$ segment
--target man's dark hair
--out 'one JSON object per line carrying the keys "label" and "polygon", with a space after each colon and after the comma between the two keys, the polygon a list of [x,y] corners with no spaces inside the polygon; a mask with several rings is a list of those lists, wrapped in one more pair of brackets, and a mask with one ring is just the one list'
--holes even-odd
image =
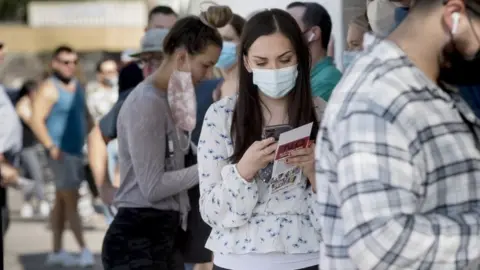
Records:
{"label": "man's dark hair", "polygon": [[287,7],[287,9],[298,7],[304,7],[305,11],[302,18],[302,21],[307,28],[314,27],[312,26],[317,26],[321,29],[321,33],[322,47],[327,50],[330,39],[332,30],[332,23],[331,18],[327,10],[321,5],[317,3],[311,2],[291,2]]}
{"label": "man's dark hair", "polygon": [[115,60],[111,58],[105,58],[101,59],[101,60],[97,62],[96,67],[96,71],[97,73],[101,73],[102,71],[102,65],[106,62],[110,61],[114,61],[115,63]]}
{"label": "man's dark hair", "polygon": [[66,45],[62,45],[58,47],[53,51],[53,58],[55,58],[60,54],[65,52],[66,53],[75,53],[75,50],[71,47]]}
{"label": "man's dark hair", "polygon": [[170,7],[161,5],[155,7],[149,12],[148,19],[150,21],[154,15],[159,14],[169,15],[173,15],[176,17],[178,17],[177,13]]}
{"label": "man's dark hair", "polygon": [[305,7],[305,3],[301,2],[294,2],[290,3],[287,7],[287,9],[298,7]]}

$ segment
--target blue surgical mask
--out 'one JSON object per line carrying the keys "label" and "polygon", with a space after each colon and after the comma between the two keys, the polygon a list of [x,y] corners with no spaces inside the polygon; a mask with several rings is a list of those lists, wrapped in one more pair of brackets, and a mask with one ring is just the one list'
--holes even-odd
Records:
{"label": "blue surgical mask", "polygon": [[232,67],[236,62],[236,55],[237,46],[236,44],[232,42],[225,41],[224,40],[222,49],[218,62],[216,63],[216,67],[222,69],[228,69]]}
{"label": "blue surgical mask", "polygon": [[359,51],[344,51],[343,54],[343,65],[345,69],[349,67],[353,61],[354,61],[361,52]]}
{"label": "blue surgical mask", "polygon": [[277,99],[284,97],[292,91],[295,86],[298,73],[297,64],[289,67],[278,69],[252,69],[253,77],[253,83],[258,87],[261,92],[267,96],[272,98]]}

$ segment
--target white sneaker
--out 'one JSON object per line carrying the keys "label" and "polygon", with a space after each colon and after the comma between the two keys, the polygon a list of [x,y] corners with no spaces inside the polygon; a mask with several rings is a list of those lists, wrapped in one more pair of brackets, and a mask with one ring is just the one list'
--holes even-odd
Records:
{"label": "white sneaker", "polygon": [[94,256],[91,251],[87,249],[83,249],[83,250],[80,255],[79,260],[79,264],[77,264],[81,267],[92,267],[95,265],[95,261]]}
{"label": "white sneaker", "polygon": [[29,203],[24,203],[20,211],[20,216],[23,218],[28,219],[33,217],[34,211],[33,206]]}
{"label": "white sneaker", "polygon": [[79,265],[79,261],[72,255],[62,250],[62,251],[55,253],[51,253],[49,254],[45,263],[48,266],[57,266],[70,267],[77,266]]}
{"label": "white sneaker", "polygon": [[41,201],[39,205],[39,215],[44,218],[49,216],[50,212],[50,205],[45,201]]}

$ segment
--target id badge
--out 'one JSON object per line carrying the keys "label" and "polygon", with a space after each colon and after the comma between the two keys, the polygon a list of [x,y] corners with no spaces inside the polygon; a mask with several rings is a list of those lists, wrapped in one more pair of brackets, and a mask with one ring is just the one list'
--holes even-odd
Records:
{"label": "id badge", "polygon": [[301,168],[297,167],[295,168],[287,171],[276,176],[271,178],[270,185],[270,189],[272,194],[281,191],[287,190],[299,185],[300,181],[301,183],[302,175]]}

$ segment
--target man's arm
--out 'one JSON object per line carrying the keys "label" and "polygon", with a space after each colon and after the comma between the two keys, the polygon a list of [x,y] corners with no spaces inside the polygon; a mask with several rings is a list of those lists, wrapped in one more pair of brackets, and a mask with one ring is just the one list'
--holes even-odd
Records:
{"label": "man's arm", "polygon": [[362,105],[352,104],[353,108],[365,108],[350,111],[341,116],[333,129],[328,131],[328,137],[338,158],[336,167],[341,215],[343,219],[345,237],[350,257],[359,269],[418,269],[428,265],[434,269],[462,269],[480,256],[480,209],[452,215],[447,214],[448,210],[442,209],[428,213],[419,212],[425,185],[422,158],[410,151],[417,140],[416,133],[412,131],[410,123],[416,119],[413,115],[407,119],[393,118],[374,102],[366,102]]}
{"label": "man's arm", "polygon": [[98,187],[102,187],[105,181],[107,174],[107,150],[106,145],[104,142],[98,125],[97,124],[89,134],[88,139],[88,158],[89,162],[95,182]]}
{"label": "man's arm", "polygon": [[92,115],[88,109],[88,107],[86,103],[85,102],[85,107],[87,123],[87,134],[88,134],[94,129],[95,125],[95,121]]}
{"label": "man's arm", "polygon": [[55,146],[50,136],[46,125],[46,121],[48,117],[51,110],[58,99],[58,93],[54,86],[50,81],[47,81],[40,86],[38,91],[33,100],[32,109],[31,127],[35,134],[37,138],[45,147],[49,149]]}

